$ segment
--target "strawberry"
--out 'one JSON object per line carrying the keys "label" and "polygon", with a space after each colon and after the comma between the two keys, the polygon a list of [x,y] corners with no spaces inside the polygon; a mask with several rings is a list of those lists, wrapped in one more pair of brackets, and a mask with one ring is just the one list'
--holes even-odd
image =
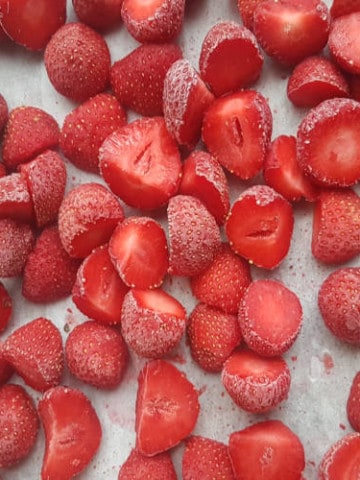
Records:
{"label": "strawberry", "polygon": [[358,0],[333,0],[330,9],[331,18],[334,19],[338,17],[342,16],[358,11],[360,11],[360,1]]}
{"label": "strawberry", "polygon": [[167,204],[169,198],[177,192],[181,175],[181,162],[179,149],[167,130],[163,117],[142,117],[123,127],[108,136],[100,148],[99,161],[101,175],[112,191],[121,198],[124,202],[133,207],[145,210],[152,210]]}
{"label": "strawberry", "polygon": [[67,114],[64,120],[60,133],[60,147],[67,158],[77,167],[82,170],[94,173],[99,173],[98,160],[99,149],[102,143],[109,134],[126,124],[127,120],[126,112],[114,96],[107,93],[100,93],[87,100]]}
{"label": "strawberry", "polygon": [[82,102],[91,97],[105,90],[108,86],[111,61],[109,49],[105,40],[101,35],[91,28],[84,24],[77,22],[70,22],[59,28],[48,43],[45,49],[44,58],[46,71],[50,82],[57,92],[66,97],[76,101]]}
{"label": "strawberry", "polygon": [[0,134],[1,134],[7,122],[8,118],[8,112],[9,114],[7,102],[3,95],[0,92]]}
{"label": "strawberry", "polygon": [[345,435],[331,445],[322,457],[318,470],[318,480],[337,480],[342,478],[355,479],[359,475],[360,461],[360,433],[349,433]]}
{"label": "strawberry", "polygon": [[261,46],[267,54],[275,60],[287,66],[295,65],[308,56],[313,55],[321,51],[326,45],[329,33],[330,25],[330,14],[327,5],[321,0],[267,0],[259,3],[255,10],[253,22],[253,30]]}
{"label": "strawberry", "polygon": [[63,355],[62,338],[59,330],[53,322],[43,317],[39,317],[15,329],[5,340],[2,346],[3,358],[10,363],[18,374],[23,378],[25,382],[35,390],[42,392],[60,383],[62,377],[64,365]]}
{"label": "strawberry", "polygon": [[347,417],[350,424],[355,431],[360,432],[360,372],[357,372],[354,377],[352,381],[350,389],[348,395],[346,406]]}
{"label": "strawberry", "polygon": [[[244,257],[257,266],[267,269],[274,269],[282,262],[289,250],[293,231],[294,219],[292,207],[288,201],[269,186],[263,185],[255,185],[244,190],[232,205],[225,227],[227,237],[234,252]],[[253,213],[249,216],[249,211]]]}
{"label": "strawberry", "polygon": [[11,318],[13,311],[13,307],[12,298],[4,284],[0,281],[0,333],[2,333],[7,327]]}
{"label": "strawberry", "polygon": [[3,385],[7,383],[10,379],[14,373],[14,370],[11,364],[4,359],[3,356],[1,348],[2,348],[0,343],[0,385]]}
{"label": "strawberry", "polygon": [[121,321],[121,328],[125,340],[132,350],[139,356],[149,358],[159,358],[164,356],[171,352],[179,343],[185,331],[186,325],[186,309],[173,296],[160,289],[147,290],[131,289],[125,296],[123,301]]}
{"label": "strawberry", "polygon": [[287,398],[289,392],[291,379],[290,371],[285,361],[282,357],[264,357],[250,350],[242,349],[238,349],[231,354],[229,358],[225,361],[221,375],[222,382],[226,390],[236,405],[247,412],[259,414],[271,411]]}
{"label": "strawberry", "polygon": [[76,15],[81,22],[97,30],[104,31],[116,26],[121,22],[121,9],[123,0],[72,0],[72,4]]}
{"label": "strawberry", "polygon": [[0,243],[1,247],[0,252],[0,277],[16,277],[21,275],[29,254],[32,250],[35,242],[35,236],[31,227],[27,224],[23,223],[7,218],[3,219],[0,219]]}
{"label": "strawberry", "polygon": [[109,252],[111,259],[123,282],[128,286],[142,289],[153,288],[160,286],[167,272],[169,264],[169,258],[166,235],[163,229],[159,223],[150,217],[137,217],[133,216],[127,218],[116,227],[109,241]]}
{"label": "strawberry", "polygon": [[125,56],[113,64],[110,71],[110,81],[112,89],[121,104],[144,116],[154,116],[163,114],[163,104],[162,99],[165,76],[167,71],[174,62],[182,58],[182,52],[179,46],[169,43],[163,44],[152,44],[140,45]]}
{"label": "strawberry", "polygon": [[192,311],[187,324],[187,337],[192,357],[203,370],[211,372],[221,372],[224,363],[236,347],[240,344],[242,338],[236,315],[225,313],[215,308],[199,302]]}
{"label": "strawberry", "polygon": [[326,264],[334,265],[343,263],[357,256],[360,252],[360,243],[358,235],[360,224],[359,207],[360,209],[360,197],[351,189],[340,189],[338,190],[330,190],[321,192],[314,208],[313,217],[312,237],[311,248],[313,256],[318,260]]}
{"label": "strawberry", "polygon": [[166,125],[169,131],[180,145],[192,149],[200,139],[202,122],[205,110],[213,103],[214,97],[199,74],[187,59],[180,59],[173,63],[167,71],[164,82],[163,95],[163,109]]}
{"label": "strawberry", "polygon": [[300,439],[289,427],[279,420],[265,420],[238,431],[231,433],[229,440],[229,451],[236,478],[240,478],[243,480],[250,480],[254,479],[263,480],[300,480],[305,466],[305,457],[304,448]]}
{"label": "strawberry", "polygon": [[328,40],[328,46],[331,56],[342,69],[352,74],[360,74],[360,53],[357,43],[359,26],[360,24],[360,11],[356,11],[337,18],[332,21],[332,22]]}
{"label": "strawberry", "polygon": [[41,474],[41,479],[68,479],[72,478],[84,470],[96,454],[102,438],[102,431],[99,419],[95,410],[87,396],[78,389],[61,386],[57,386],[45,392],[38,405],[39,414],[45,433],[45,450]]}
{"label": "strawberry", "polygon": [[182,461],[182,476],[183,480],[193,480],[197,479],[206,480],[235,480],[228,449],[228,446],[221,442],[197,435],[187,438]]}
{"label": "strawberry", "polygon": [[221,245],[221,241],[219,228],[214,218],[199,199],[195,197],[184,195],[176,195],[170,199],[167,210],[169,239],[169,273],[173,275],[184,276],[192,276],[197,275],[206,269],[212,262]]}
{"label": "strawberry", "polygon": [[254,14],[256,9],[258,5],[259,4],[265,0],[237,0],[237,6],[244,26],[252,31],[253,29],[253,24]]}
{"label": "strawberry", "polygon": [[262,68],[264,59],[255,36],[249,29],[235,22],[229,21],[221,21],[212,26],[206,35],[202,43],[199,62],[200,73],[203,80],[209,85],[211,90],[217,97],[225,94],[230,93],[253,84],[259,78]]}
{"label": "strawberry", "polygon": [[33,202],[31,198],[26,180],[23,177],[20,173],[11,173],[13,174],[6,175],[0,178],[0,218],[11,218],[11,219],[26,223],[33,223],[35,219]]}
{"label": "strawberry", "polygon": [[85,258],[94,248],[107,242],[116,226],[120,222],[124,219],[124,211],[117,198],[105,187],[99,183],[93,182],[87,182],[79,185],[70,190],[64,198],[59,209],[58,223],[60,238],[64,248],[69,255],[76,258]]}
{"label": "strawberry", "polygon": [[0,409],[1,413],[0,420],[0,429],[2,433],[0,441],[0,468],[6,468],[11,467],[28,457],[34,446],[38,435],[39,427],[39,421],[35,405],[31,397],[22,386],[14,384],[7,384],[0,387]]}
{"label": "strawberry", "polygon": [[3,163],[1,161],[0,164],[0,178],[1,178],[7,175],[6,169]]}
{"label": "strawberry", "polygon": [[171,456],[169,452],[164,452],[151,457],[146,456],[142,454],[135,449],[132,449],[129,455],[121,467],[118,476],[118,480],[142,480],[146,478],[148,480],[177,480],[177,476]]}
{"label": "strawberry", "polygon": [[254,177],[261,171],[272,132],[272,114],[267,101],[260,92],[252,90],[242,90],[216,99],[205,112],[202,127],[202,138],[208,150],[219,162],[226,169],[241,179],[245,180]]}
{"label": "strawberry", "polygon": [[46,0],[0,0],[0,22],[2,27],[8,36],[17,43],[31,50],[40,50],[44,49],[51,37],[66,21],[66,0],[53,0],[49,2]]}
{"label": "strawberry", "polygon": [[136,449],[145,455],[152,456],[170,449],[178,444],[192,432],[197,421],[200,409],[198,394],[194,386],[188,379],[186,375],[169,362],[162,360],[152,360],[145,364],[138,377],[138,388],[136,402],[136,418],[135,422],[136,438]]}
{"label": "strawberry", "polygon": [[356,267],[339,268],[328,275],[321,285],[318,294],[318,305],[325,325],[333,335],[342,341],[355,345],[360,345],[360,314],[357,306],[360,300],[360,268]]}
{"label": "strawberry", "polygon": [[122,7],[122,19],[129,33],[140,43],[161,43],[168,42],[176,38],[180,33],[184,20],[185,0],[153,0],[147,1],[145,5],[142,0],[124,0]]}
{"label": "strawberry", "polygon": [[59,140],[59,127],[57,122],[52,115],[37,107],[29,106],[22,106],[14,108],[10,111],[4,134],[2,148],[2,156],[4,164],[8,169],[13,170],[17,168],[20,164],[28,162],[46,150],[57,147]]}

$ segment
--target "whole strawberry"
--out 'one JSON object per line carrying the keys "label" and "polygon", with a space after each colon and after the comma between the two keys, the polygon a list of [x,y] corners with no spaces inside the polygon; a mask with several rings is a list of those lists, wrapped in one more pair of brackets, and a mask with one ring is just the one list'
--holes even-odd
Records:
{"label": "whole strawberry", "polygon": [[121,9],[123,0],[72,0],[72,4],[75,12],[80,21],[97,30],[102,31],[107,30],[115,26],[121,22]]}

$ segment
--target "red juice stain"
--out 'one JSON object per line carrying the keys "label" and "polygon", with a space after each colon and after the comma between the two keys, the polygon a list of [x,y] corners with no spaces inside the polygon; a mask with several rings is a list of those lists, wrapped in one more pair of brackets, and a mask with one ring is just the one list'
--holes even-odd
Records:
{"label": "red juice stain", "polygon": [[329,353],[324,353],[322,360],[325,369],[325,373],[328,375],[331,374],[332,370],[334,367],[334,363],[333,359]]}
{"label": "red juice stain", "polygon": [[296,362],[298,358],[297,356],[291,356],[291,360],[294,362]]}
{"label": "red juice stain", "polygon": [[340,423],[339,426],[340,429],[345,430],[346,428],[346,426],[344,424]]}
{"label": "red juice stain", "polygon": [[203,394],[207,390],[207,386],[205,385],[201,387],[198,389],[198,392],[199,396]]}

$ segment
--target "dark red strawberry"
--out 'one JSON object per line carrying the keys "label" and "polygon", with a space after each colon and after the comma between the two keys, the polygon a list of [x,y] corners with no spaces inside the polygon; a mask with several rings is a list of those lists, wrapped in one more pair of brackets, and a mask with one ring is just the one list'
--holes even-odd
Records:
{"label": "dark red strawberry", "polygon": [[123,0],[72,0],[72,4],[75,12],[80,21],[95,29],[102,31],[115,27],[121,22],[121,9]]}
{"label": "dark red strawberry", "polygon": [[13,310],[13,305],[12,298],[8,290],[2,282],[0,282],[0,333],[2,333],[7,327],[12,316]]}
{"label": "dark red strawberry", "polygon": [[0,218],[11,218],[11,219],[26,223],[34,223],[35,218],[33,202],[29,192],[28,186],[26,181],[20,173],[11,173],[13,174],[6,175],[0,178]]}
{"label": "dark red strawberry", "polygon": [[120,469],[117,480],[144,480],[145,478],[148,480],[177,480],[177,476],[171,456],[169,452],[164,452],[154,456],[150,457],[142,454],[133,448]]}
{"label": "dark red strawberry", "polygon": [[344,473],[350,479],[354,479],[358,476],[360,465],[360,433],[348,433],[332,444],[324,454],[320,463],[318,471],[318,480],[337,480],[344,476]]}
{"label": "dark red strawberry", "polygon": [[0,343],[0,385],[3,385],[7,383],[10,379],[14,373],[14,369],[13,369],[12,365],[3,358],[3,354],[1,349],[2,347]]}
{"label": "dark red strawberry", "polygon": [[330,8],[330,12],[332,19],[339,17],[358,11],[360,11],[360,1],[358,0],[332,0],[332,3]]}
{"label": "dark red strawberry", "polygon": [[347,417],[349,422],[353,429],[360,433],[360,370],[355,375],[352,380],[350,389],[348,395],[346,406]]}
{"label": "dark red strawberry", "polygon": [[331,56],[342,69],[352,74],[360,74],[360,53],[357,40],[360,23],[360,11],[356,11],[337,18],[332,21],[328,41],[328,45]]}
{"label": "dark red strawberry", "polygon": [[0,252],[0,277],[16,277],[21,275],[28,256],[32,250],[35,242],[35,234],[31,227],[27,224],[23,223],[7,218],[3,219],[0,219],[0,243],[1,247]]}
{"label": "dark red strawberry", "polygon": [[7,175],[6,169],[5,165],[1,162],[0,163],[0,178],[1,178]]}
{"label": "dark red strawberry", "polygon": [[0,136],[5,126],[8,119],[8,107],[7,102],[3,95],[0,92]]}

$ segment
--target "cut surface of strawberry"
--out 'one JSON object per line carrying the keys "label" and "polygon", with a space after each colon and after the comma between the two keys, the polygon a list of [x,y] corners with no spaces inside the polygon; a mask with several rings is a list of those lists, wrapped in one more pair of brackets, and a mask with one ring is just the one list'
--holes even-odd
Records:
{"label": "cut surface of strawberry", "polygon": [[328,46],[332,57],[341,68],[347,72],[354,74],[360,74],[360,48],[357,41],[360,24],[360,11],[359,11],[335,18],[331,25],[328,42]]}
{"label": "cut surface of strawberry", "polygon": [[354,479],[358,476],[360,469],[360,433],[356,432],[357,433],[348,433],[331,445],[324,455],[319,466],[318,473],[318,480],[337,480],[343,478]]}
{"label": "cut surface of strawberry", "polygon": [[133,448],[120,469],[117,480],[141,480],[145,479],[152,480],[177,480],[177,476],[171,456],[169,452],[164,452],[151,457],[143,455],[134,448]]}
{"label": "cut surface of strawberry", "polygon": [[11,218],[11,219],[26,223],[34,223],[35,218],[33,202],[31,198],[27,183],[20,173],[11,173],[13,174],[6,175],[0,178],[0,218]]}
{"label": "cut surface of strawberry", "polygon": [[346,404],[346,408],[347,418],[350,424],[354,430],[360,433],[360,371],[358,371],[353,378],[350,387]]}

